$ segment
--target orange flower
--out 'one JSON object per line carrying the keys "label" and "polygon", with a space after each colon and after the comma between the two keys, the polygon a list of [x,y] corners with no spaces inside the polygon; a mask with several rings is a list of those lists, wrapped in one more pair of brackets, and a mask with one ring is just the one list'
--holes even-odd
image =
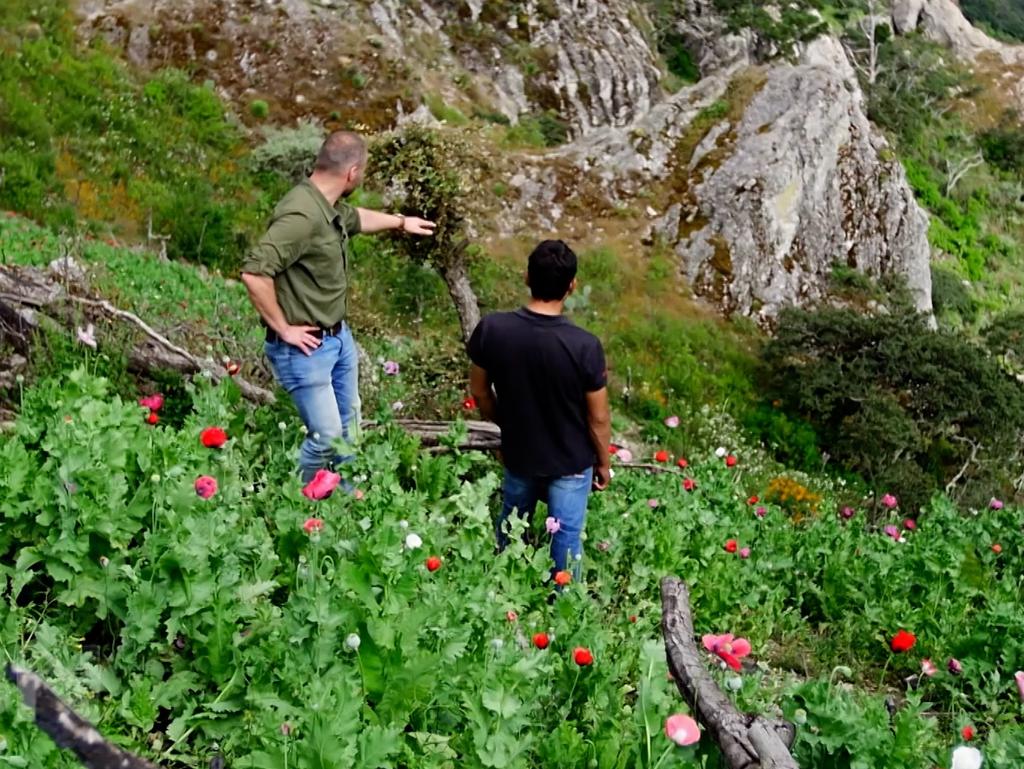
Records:
{"label": "orange flower", "polygon": [[571,582],[571,574],[567,571],[558,571],[554,576],[554,582],[559,586],[565,586]]}

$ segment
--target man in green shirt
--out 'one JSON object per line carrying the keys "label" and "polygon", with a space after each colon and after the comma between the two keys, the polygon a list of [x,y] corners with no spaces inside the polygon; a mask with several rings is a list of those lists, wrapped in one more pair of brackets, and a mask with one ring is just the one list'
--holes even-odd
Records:
{"label": "man in green shirt", "polygon": [[367,161],[366,143],[357,133],[336,132],[329,135],[319,151],[313,173],[285,195],[274,210],[267,232],[244,259],[241,277],[267,329],[265,351],[279,384],[291,395],[308,432],[300,451],[300,468],[304,482],[311,480],[317,470],[344,460],[332,446],[337,439],[347,439],[359,421],[358,353],[346,320],[350,236],[393,230],[424,237],[433,234],[435,224],[426,220],[354,207],[343,201],[361,184]]}

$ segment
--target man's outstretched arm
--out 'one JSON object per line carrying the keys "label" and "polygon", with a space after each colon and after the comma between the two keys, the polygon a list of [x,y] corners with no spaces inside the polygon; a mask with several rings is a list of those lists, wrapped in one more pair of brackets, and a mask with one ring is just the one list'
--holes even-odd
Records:
{"label": "man's outstretched arm", "polygon": [[425,219],[397,214],[393,214],[361,208],[356,208],[359,218],[360,233],[369,234],[390,230],[398,230],[408,234],[424,236],[433,235],[436,227],[435,223]]}
{"label": "man's outstretched arm", "polygon": [[595,469],[595,487],[600,490],[606,489],[611,479],[609,446],[611,441],[611,421],[609,401],[607,388],[603,388],[586,394],[589,430],[591,439],[597,458]]}
{"label": "man's outstretched arm", "polygon": [[473,363],[470,372],[470,390],[484,419],[497,423],[497,401],[486,370]]}

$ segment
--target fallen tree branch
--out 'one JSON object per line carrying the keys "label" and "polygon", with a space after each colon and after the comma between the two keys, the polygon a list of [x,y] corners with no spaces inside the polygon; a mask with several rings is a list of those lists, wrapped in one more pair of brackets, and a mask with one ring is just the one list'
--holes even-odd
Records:
{"label": "fallen tree branch", "polygon": [[[69,303],[82,305],[106,317],[127,323],[142,331],[147,341],[129,352],[129,360],[136,370],[146,372],[156,369],[166,369],[189,375],[205,372],[216,382],[229,375],[226,371],[211,360],[200,358],[184,348],[172,342],[137,315],[117,307],[110,302],[73,293],[52,274],[37,268],[0,265],[0,337],[8,339],[23,355],[46,318],[57,323],[46,311],[53,309],[59,317],[59,324],[73,331],[74,322],[63,306]],[[247,399],[260,404],[274,403],[275,393],[236,375],[233,380]],[[61,267],[66,275],[76,266],[72,263]]]}
{"label": "fallen tree branch", "polygon": [[154,764],[124,751],[108,742],[95,727],[72,710],[36,675],[9,664],[6,669],[6,677],[18,687],[27,706],[34,711],[36,725],[53,739],[57,746],[72,750],[87,769],[158,769]]}
{"label": "fallen tree branch", "polygon": [[690,607],[689,593],[685,583],[674,577],[665,577],[661,584],[663,616],[662,627],[669,667],[681,695],[718,745],[729,769],[800,769],[788,749],[795,737],[795,728],[790,724],[753,715],[740,713],[708,672],[703,654],[696,645]]}

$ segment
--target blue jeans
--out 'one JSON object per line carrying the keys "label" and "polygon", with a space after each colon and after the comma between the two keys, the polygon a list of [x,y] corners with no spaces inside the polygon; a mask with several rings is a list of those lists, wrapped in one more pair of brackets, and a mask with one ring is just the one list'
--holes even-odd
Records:
{"label": "blue jeans", "polygon": [[350,460],[351,456],[340,455],[333,446],[336,440],[353,438],[359,426],[361,405],[358,392],[358,351],[348,325],[344,323],[337,336],[325,336],[317,349],[307,356],[298,348],[281,341],[265,343],[265,352],[279,384],[292,398],[307,429],[307,435],[300,448],[299,464],[303,482],[311,480],[317,470]]}
{"label": "blue jeans", "polygon": [[569,570],[577,581],[582,576],[581,559],[582,555],[581,536],[585,522],[588,499],[592,484],[593,470],[589,468],[580,474],[553,478],[535,478],[519,476],[506,469],[503,488],[503,510],[496,526],[498,549],[504,549],[509,543],[506,524],[514,509],[521,516],[529,519],[535,511],[538,500],[548,504],[549,515],[559,522],[559,530],[551,536],[551,553],[554,563],[554,571]]}

